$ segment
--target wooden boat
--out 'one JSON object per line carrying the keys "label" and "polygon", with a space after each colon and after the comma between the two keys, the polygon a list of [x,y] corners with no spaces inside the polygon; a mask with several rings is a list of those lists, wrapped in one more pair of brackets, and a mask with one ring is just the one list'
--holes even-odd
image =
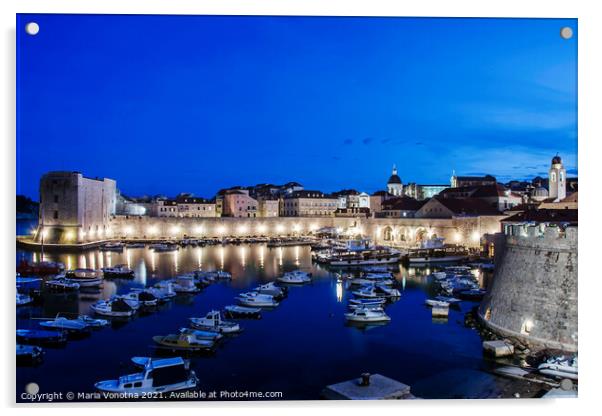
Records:
{"label": "wooden boat", "polygon": [[215,346],[215,342],[210,340],[202,340],[198,339],[193,335],[180,333],[178,334],[171,334],[164,336],[153,336],[153,341],[161,348],[174,351],[179,350],[195,352],[202,351],[211,351]]}
{"label": "wooden boat", "polygon": [[194,371],[190,370],[188,365],[181,357],[177,357],[161,359],[156,359],[145,357],[135,357],[131,360],[138,366],[143,368],[141,372],[122,376],[115,380],[107,380],[95,383],[95,388],[100,391],[114,393],[142,394],[145,393],[162,393],[175,391],[188,390],[196,387],[198,383],[198,379]]}

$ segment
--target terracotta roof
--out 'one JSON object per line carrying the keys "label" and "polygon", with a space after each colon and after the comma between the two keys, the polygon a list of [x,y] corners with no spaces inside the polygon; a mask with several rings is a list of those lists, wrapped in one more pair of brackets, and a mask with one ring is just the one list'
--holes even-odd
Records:
{"label": "terracotta roof", "polygon": [[466,198],[458,199],[460,198],[443,198],[433,197],[456,215],[500,215],[498,210],[486,202],[480,199]]}
{"label": "terracotta roof", "polygon": [[578,192],[575,192],[573,193],[562,200],[560,201],[563,202],[578,202]]}
{"label": "terracotta roof", "polygon": [[382,204],[382,210],[391,210],[416,211],[422,207],[427,201],[419,201],[413,198],[407,196],[403,196],[384,201]]}
{"label": "terracotta roof", "polygon": [[578,224],[578,210],[572,209],[542,209],[540,210],[531,210],[518,213],[510,217],[503,219],[502,222],[525,222],[548,223],[555,223],[559,224],[561,223]]}
{"label": "terracotta roof", "polygon": [[506,196],[507,189],[501,184],[498,183],[494,185],[487,185],[478,187],[472,195],[473,198],[491,197]]}

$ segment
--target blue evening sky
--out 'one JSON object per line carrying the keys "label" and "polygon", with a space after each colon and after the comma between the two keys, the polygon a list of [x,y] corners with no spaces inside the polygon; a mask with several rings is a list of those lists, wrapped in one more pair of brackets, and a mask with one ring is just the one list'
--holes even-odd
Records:
{"label": "blue evening sky", "polygon": [[[384,188],[394,162],[404,183],[448,183],[452,170],[461,175],[493,173],[500,181],[546,175],[550,160],[557,152],[562,156],[570,176],[577,175],[577,19],[472,19],[186,16],[17,15],[17,192],[36,198],[39,176],[50,170],[78,170],[89,176],[114,178],[125,195],[193,193],[209,198],[222,187],[293,181],[328,192],[348,188],[371,192]],[[29,20],[39,22],[40,30],[36,37],[25,34],[24,27]],[[576,36],[566,41],[559,34],[562,26],[571,26]]]}

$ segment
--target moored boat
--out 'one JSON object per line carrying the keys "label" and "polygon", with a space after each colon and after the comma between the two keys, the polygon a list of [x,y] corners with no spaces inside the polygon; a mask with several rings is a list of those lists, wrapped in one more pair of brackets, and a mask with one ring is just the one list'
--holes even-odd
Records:
{"label": "moored boat", "polygon": [[21,365],[28,364],[35,364],[40,363],[43,359],[44,351],[41,347],[37,346],[30,345],[16,344],[16,360],[17,364]]}
{"label": "moored boat", "polygon": [[391,319],[384,311],[383,309],[377,309],[357,308],[351,312],[344,315],[347,321],[362,323],[377,322],[389,322]]}
{"label": "moored boat", "polygon": [[225,316],[231,318],[253,318],[257,319],[261,318],[261,308],[247,307],[236,305],[229,305],[224,307]]}
{"label": "moored boat", "polygon": [[134,271],[125,265],[121,264],[111,267],[106,267],[101,269],[105,278],[134,278]]}
{"label": "moored boat", "polygon": [[66,334],[62,331],[54,331],[31,329],[16,329],[16,335],[17,341],[29,344],[62,344],[66,342],[67,338]]}
{"label": "moored boat", "polygon": [[237,322],[225,321],[222,317],[220,312],[216,310],[211,310],[213,311],[208,312],[205,317],[199,318],[189,318],[191,322],[191,326],[196,329],[201,329],[218,332],[224,334],[232,334],[240,332],[242,330],[240,326]]}
{"label": "moored boat", "polygon": [[91,269],[83,269],[79,269],[69,270],[65,273],[64,277],[70,282],[74,282],[79,284],[80,288],[89,287],[97,287],[101,285],[103,280],[98,271]]}
{"label": "moored boat", "polygon": [[35,275],[39,276],[54,275],[61,273],[64,269],[64,264],[59,262],[42,261],[40,262],[29,262],[23,259],[17,266],[16,271],[22,276],[26,276]]}
{"label": "moored boat", "polygon": [[160,348],[176,351],[178,350],[195,352],[212,350],[215,346],[214,341],[208,340],[201,340],[190,334],[179,333],[177,334],[171,334],[164,336],[153,336],[152,339]]}
{"label": "moored boat", "polygon": [[284,273],[283,276],[277,278],[276,280],[281,283],[290,284],[302,284],[311,282],[312,274],[308,272],[304,272],[299,270],[294,270],[296,271],[292,271]]}
{"label": "moored boat", "polygon": [[154,393],[160,393],[192,389],[197,386],[198,380],[194,371],[190,370],[188,365],[181,357],[177,357],[161,359],[156,359],[144,357],[134,357],[133,361],[137,366],[142,367],[142,372],[122,376],[115,380],[108,380],[95,383],[95,388],[100,391],[114,393],[127,393],[131,394]]}
{"label": "moored boat", "polygon": [[101,300],[90,306],[92,310],[96,313],[100,315],[112,317],[130,317],[135,314],[136,310],[133,308],[121,298],[114,298],[106,301]]}
{"label": "moored boat", "polygon": [[259,307],[275,307],[280,304],[270,295],[260,294],[256,292],[247,292],[241,294],[236,298],[240,304],[244,306]]}
{"label": "moored boat", "polygon": [[63,292],[70,292],[79,290],[80,284],[76,282],[70,280],[64,277],[56,277],[56,278],[45,281],[44,285],[46,289],[50,291]]}
{"label": "moored boat", "polygon": [[22,306],[27,305],[33,303],[33,299],[31,296],[17,292],[16,295],[16,306]]}
{"label": "moored boat", "polygon": [[39,325],[45,328],[49,328],[63,331],[72,332],[82,332],[86,331],[89,327],[85,323],[78,319],[69,319],[65,317],[58,316],[52,320],[44,321],[40,322]]}
{"label": "moored boat", "polygon": [[547,375],[562,379],[566,378],[574,380],[578,380],[578,357],[558,356],[560,357],[552,357],[542,363],[538,367],[538,372]]}
{"label": "moored boat", "polygon": [[289,288],[278,286],[274,282],[270,282],[259,286],[252,290],[261,294],[266,294],[271,296],[278,300],[286,297]]}

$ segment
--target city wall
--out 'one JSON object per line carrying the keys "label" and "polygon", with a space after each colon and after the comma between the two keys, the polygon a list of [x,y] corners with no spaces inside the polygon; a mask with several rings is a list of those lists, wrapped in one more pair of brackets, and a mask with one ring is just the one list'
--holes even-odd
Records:
{"label": "city wall", "polygon": [[496,271],[490,288],[479,309],[479,315],[483,323],[502,336],[514,337],[533,348],[555,348],[567,351],[577,351],[578,320],[577,281],[578,270],[577,246],[578,234],[577,227],[569,227],[563,232],[557,227],[547,227],[543,231],[537,226],[527,227],[518,225],[510,228],[496,247]]}
{"label": "city wall", "polygon": [[268,237],[306,235],[323,227],[333,227],[351,235],[362,235],[372,238],[376,243],[403,246],[415,245],[417,241],[434,236],[444,237],[446,242],[462,244],[472,247],[479,247],[482,234],[499,232],[501,216],[477,217],[467,217],[448,219],[430,219],[408,218],[401,219],[367,218],[340,218],[334,217],[322,218],[300,217],[252,218],[160,218],[156,217],[116,216],[110,220],[107,238],[148,239],[170,239],[190,237],[227,237],[264,236]]}

